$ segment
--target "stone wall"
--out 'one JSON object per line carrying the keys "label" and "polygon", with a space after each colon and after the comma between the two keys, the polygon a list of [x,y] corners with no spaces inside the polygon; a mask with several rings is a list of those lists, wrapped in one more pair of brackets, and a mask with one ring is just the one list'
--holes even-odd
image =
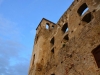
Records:
{"label": "stone wall", "polygon": [[71,5],[68,10],[64,13],[56,24],[44,18],[41,21],[36,30],[37,30],[35,39],[33,53],[32,52],[32,57],[30,65],[29,74],[27,75],[100,75],[100,35],[100,0],[75,0]]}

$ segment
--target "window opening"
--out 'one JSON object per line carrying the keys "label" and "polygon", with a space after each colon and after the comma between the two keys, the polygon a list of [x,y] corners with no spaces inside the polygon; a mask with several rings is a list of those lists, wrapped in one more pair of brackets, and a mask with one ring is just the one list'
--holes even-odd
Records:
{"label": "window opening", "polygon": [[54,28],[54,25],[52,25],[52,28]]}
{"label": "window opening", "polygon": [[89,9],[86,3],[85,3],[83,4],[82,4],[78,10],[79,11],[77,11],[80,16],[86,13]]}
{"label": "window opening", "polygon": [[64,40],[69,40],[68,34],[64,36]]}
{"label": "window opening", "polygon": [[50,42],[52,47],[54,44],[54,37],[53,37]]}
{"label": "window opening", "polygon": [[33,58],[32,65],[34,65],[35,55],[34,53]]}
{"label": "window opening", "polygon": [[92,52],[93,54],[98,67],[99,69],[100,67],[100,45],[96,47]]}
{"label": "window opening", "polygon": [[65,23],[62,28],[62,30],[64,33],[68,31],[68,23]]}
{"label": "window opening", "polygon": [[54,48],[50,51],[53,53],[54,53]]}
{"label": "window opening", "polygon": [[69,31],[68,30],[68,28],[67,28],[65,32]]}
{"label": "window opening", "polygon": [[38,39],[38,38],[37,34],[35,38],[35,43],[37,43]]}
{"label": "window opening", "polygon": [[89,9],[90,8],[86,8],[82,13],[83,16]]}
{"label": "window opening", "polygon": [[89,23],[93,18],[93,15],[92,17],[91,12],[87,14],[83,17],[82,21]]}
{"label": "window opening", "polygon": [[49,29],[49,23],[46,23],[46,29]]}

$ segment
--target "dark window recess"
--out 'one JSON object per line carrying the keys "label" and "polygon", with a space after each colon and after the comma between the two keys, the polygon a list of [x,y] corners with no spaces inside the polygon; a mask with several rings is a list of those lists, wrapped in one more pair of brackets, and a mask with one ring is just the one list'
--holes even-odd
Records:
{"label": "dark window recess", "polygon": [[50,42],[52,47],[54,44],[54,37],[53,37]]}
{"label": "dark window recess", "polygon": [[68,23],[65,23],[62,28],[62,30],[64,33],[68,31]]}
{"label": "dark window recess", "polygon": [[68,34],[64,36],[64,40],[69,40]]}
{"label": "dark window recess", "polygon": [[90,13],[92,12],[88,13],[83,17],[82,21],[89,23],[93,18],[92,14]]}
{"label": "dark window recess", "polygon": [[33,58],[32,65],[34,65],[35,55],[34,53]]}
{"label": "dark window recess", "polygon": [[35,38],[35,43],[37,43],[38,39],[38,38],[37,34]]}
{"label": "dark window recess", "polygon": [[52,28],[54,28],[54,25],[52,25]]}
{"label": "dark window recess", "polygon": [[89,9],[86,3],[85,3],[83,4],[82,4],[78,10],[79,11],[77,11],[80,16],[82,15]]}
{"label": "dark window recess", "polygon": [[46,23],[46,29],[49,29],[49,23]]}
{"label": "dark window recess", "polygon": [[96,61],[98,68],[100,68],[100,45],[96,47],[92,52]]}
{"label": "dark window recess", "polygon": [[54,48],[50,51],[53,53],[54,53]]}

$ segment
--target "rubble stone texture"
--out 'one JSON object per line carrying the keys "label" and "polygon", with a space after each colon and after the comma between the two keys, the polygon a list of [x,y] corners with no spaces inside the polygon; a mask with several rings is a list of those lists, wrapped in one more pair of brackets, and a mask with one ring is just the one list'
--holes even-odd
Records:
{"label": "rubble stone texture", "polygon": [[37,30],[34,44],[34,48],[33,51],[28,75],[100,75],[100,0],[74,0],[74,1],[66,12],[64,13],[56,24],[44,18],[41,21],[36,30]]}

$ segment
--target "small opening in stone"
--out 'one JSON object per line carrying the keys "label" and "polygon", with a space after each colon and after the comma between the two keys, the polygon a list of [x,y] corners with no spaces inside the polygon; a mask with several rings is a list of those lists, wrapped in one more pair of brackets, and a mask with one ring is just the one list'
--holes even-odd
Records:
{"label": "small opening in stone", "polygon": [[62,65],[63,61],[61,61],[61,63]]}
{"label": "small opening in stone", "polygon": [[49,23],[46,23],[46,29],[49,29]]}
{"label": "small opening in stone", "polygon": [[99,69],[100,67],[100,45],[96,47],[92,52],[93,54],[98,67]]}
{"label": "small opening in stone", "polygon": [[97,11],[95,10],[94,8],[93,12]]}
{"label": "small opening in stone", "polygon": [[89,23],[93,18],[92,14],[91,13],[91,12],[87,14],[83,17],[82,21]]}
{"label": "small opening in stone", "polygon": [[32,65],[34,65],[35,55],[34,53],[33,58]]}
{"label": "small opening in stone", "polygon": [[81,25],[81,23],[78,24]]}
{"label": "small opening in stone", "polygon": [[64,36],[64,40],[69,40],[68,34]]}
{"label": "small opening in stone", "polygon": [[35,43],[37,43],[38,39],[38,35],[36,35],[35,39]]}
{"label": "small opening in stone", "polygon": [[73,31],[70,32],[73,33]]}
{"label": "small opening in stone", "polygon": [[67,32],[68,30],[68,23],[65,23],[62,28],[63,33]]}
{"label": "small opening in stone", "polygon": [[54,28],[54,25],[52,25],[52,28]]}
{"label": "small opening in stone", "polygon": [[86,3],[85,3],[83,4],[82,4],[78,10],[79,11],[77,11],[80,16],[87,12],[89,9]]}
{"label": "small opening in stone", "polygon": [[52,47],[54,44],[54,37],[53,37],[50,42]]}
{"label": "small opening in stone", "polygon": [[53,53],[54,53],[54,48],[50,51]]}

